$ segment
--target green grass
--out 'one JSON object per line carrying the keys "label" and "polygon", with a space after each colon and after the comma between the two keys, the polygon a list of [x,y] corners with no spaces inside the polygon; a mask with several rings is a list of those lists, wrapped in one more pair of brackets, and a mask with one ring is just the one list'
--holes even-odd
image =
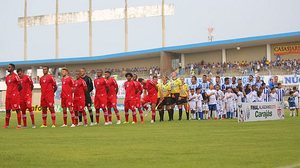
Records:
{"label": "green grass", "polygon": [[[150,124],[148,115],[147,122],[143,125],[139,124],[135,125],[120,125],[88,127],[66,128],[57,128],[15,129],[16,121],[16,116],[14,112],[11,121],[11,127],[8,129],[0,129],[0,167],[56,167],[70,167],[74,168],[79,167],[119,167],[126,168],[141,167],[145,168],[150,167],[187,167],[185,168],[197,167],[277,167],[296,164],[300,164],[300,117],[296,118],[287,117],[284,121],[272,121],[245,123],[239,123],[235,120],[211,121],[179,121]],[[0,124],[2,127],[4,120],[4,113],[0,113]],[[37,112],[36,117],[37,123],[41,124],[41,115]],[[62,119],[61,114],[57,114],[58,125],[61,125]],[[28,116],[28,123],[32,122]],[[50,124],[50,118],[48,113],[48,120]],[[101,119],[103,122],[103,115]],[[177,119],[177,113],[175,115]]]}

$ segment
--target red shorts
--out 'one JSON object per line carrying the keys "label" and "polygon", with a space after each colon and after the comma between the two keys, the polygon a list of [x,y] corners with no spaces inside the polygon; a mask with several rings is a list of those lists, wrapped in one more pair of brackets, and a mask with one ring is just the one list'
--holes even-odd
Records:
{"label": "red shorts", "polygon": [[73,107],[74,111],[84,111],[85,105],[85,100],[81,98],[74,98]]}
{"label": "red shorts", "polygon": [[54,96],[48,96],[46,97],[41,97],[41,107],[46,107],[50,108],[54,107]]}
{"label": "red shorts", "polygon": [[112,108],[117,106],[117,96],[115,95],[111,95],[113,96],[108,96],[107,102],[107,106],[108,108]]}
{"label": "red shorts", "polygon": [[152,96],[148,95],[143,98],[143,103],[147,103],[156,104],[157,102],[157,95]]}
{"label": "red shorts", "polygon": [[127,100],[125,99],[124,103],[125,109],[135,110],[136,107],[135,103],[136,105],[136,101],[134,100]]}
{"label": "red shorts", "polygon": [[64,108],[68,108],[73,107],[73,102],[72,97],[64,97],[66,98],[61,98],[61,107]]}
{"label": "red shorts", "polygon": [[23,98],[21,98],[20,104],[21,110],[25,110],[31,108],[32,108],[32,97],[30,96],[27,97],[27,96]]}
{"label": "red shorts", "polygon": [[137,100],[136,98],[135,105],[136,108],[141,108],[142,106],[141,99],[139,97]]}
{"label": "red shorts", "polygon": [[102,109],[107,107],[107,97],[105,96],[95,96],[94,101],[95,110],[96,109],[100,109],[101,108]]}
{"label": "red shorts", "polygon": [[6,106],[6,110],[19,110],[20,108],[20,99],[19,95],[13,95],[9,97],[6,97],[5,106]]}

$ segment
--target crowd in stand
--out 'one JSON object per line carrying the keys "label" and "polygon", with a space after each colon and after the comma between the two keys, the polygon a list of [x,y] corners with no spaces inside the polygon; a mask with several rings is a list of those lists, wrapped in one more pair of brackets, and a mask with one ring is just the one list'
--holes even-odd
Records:
{"label": "crowd in stand", "polygon": [[300,72],[300,59],[282,59],[281,57],[277,57],[275,61],[268,61],[265,57],[261,60],[253,61],[237,61],[225,63],[207,63],[203,61],[197,63],[189,64],[183,69],[179,72],[182,74],[199,75],[203,74],[210,75],[216,75],[225,76],[229,74],[242,75],[248,75],[252,74],[253,75],[257,73],[263,73],[260,71],[264,71],[268,74],[272,73],[270,71],[270,70],[279,69],[282,73],[287,74],[299,74]]}
{"label": "crowd in stand", "polygon": [[[300,74],[300,59],[283,59],[279,56],[275,59],[277,60],[269,61],[264,57],[262,60],[252,61],[238,61],[223,63],[220,62],[216,63],[209,63],[202,60],[202,61],[190,64],[187,64],[183,69],[180,65],[178,69],[174,69],[182,76],[189,77],[195,75],[209,75],[228,76],[233,75],[238,76],[253,75],[257,74],[262,75],[275,75]],[[123,79],[125,74],[129,72],[137,74],[140,76],[145,77],[160,76],[160,70],[159,66],[154,66],[152,67],[143,67],[121,68],[106,68],[102,70],[109,71],[120,78],[117,79]],[[96,76],[97,69],[93,69],[88,71],[89,76]],[[5,77],[1,77],[0,81],[4,81]],[[33,77],[33,81],[39,81],[39,79],[34,79]],[[70,74],[72,75],[76,73],[71,71]],[[53,73],[58,78],[60,76]]]}

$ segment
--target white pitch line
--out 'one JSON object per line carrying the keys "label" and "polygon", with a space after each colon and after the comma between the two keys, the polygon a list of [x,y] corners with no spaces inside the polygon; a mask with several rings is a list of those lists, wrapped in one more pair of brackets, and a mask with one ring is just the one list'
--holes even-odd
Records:
{"label": "white pitch line", "polygon": [[296,163],[298,164],[284,166],[282,167],[278,167],[281,168],[299,168],[300,167],[300,163]]}

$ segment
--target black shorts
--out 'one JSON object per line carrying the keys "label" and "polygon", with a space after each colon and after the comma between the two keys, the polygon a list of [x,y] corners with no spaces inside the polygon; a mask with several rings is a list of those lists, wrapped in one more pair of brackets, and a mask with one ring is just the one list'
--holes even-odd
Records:
{"label": "black shorts", "polygon": [[180,101],[179,99],[176,104],[179,105],[181,105],[187,103],[187,97],[180,97]]}
{"label": "black shorts", "polygon": [[172,101],[173,102],[171,97],[165,97],[161,104],[164,105],[172,105]]}
{"label": "black shorts", "polygon": [[[179,95],[181,94],[177,93],[173,93],[171,94],[172,100],[172,104],[177,104],[177,103],[179,99]],[[174,98],[173,99],[173,97],[174,97]]]}
{"label": "black shorts", "polygon": [[86,94],[85,101],[85,106],[87,107],[91,107],[92,105],[92,101],[91,96],[87,96]]}

